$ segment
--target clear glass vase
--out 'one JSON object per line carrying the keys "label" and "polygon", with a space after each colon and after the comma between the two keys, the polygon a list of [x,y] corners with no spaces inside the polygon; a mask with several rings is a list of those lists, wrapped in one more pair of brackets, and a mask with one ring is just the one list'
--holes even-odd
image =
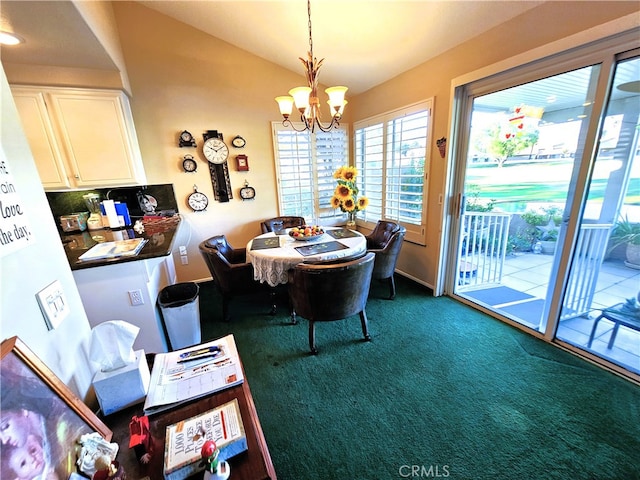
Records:
{"label": "clear glass vase", "polygon": [[346,228],[350,229],[351,230],[356,230],[356,212],[347,212],[347,219]]}

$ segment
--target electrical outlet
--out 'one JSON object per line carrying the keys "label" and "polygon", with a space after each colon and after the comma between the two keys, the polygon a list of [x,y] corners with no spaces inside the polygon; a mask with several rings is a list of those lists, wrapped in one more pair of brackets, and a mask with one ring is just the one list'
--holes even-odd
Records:
{"label": "electrical outlet", "polygon": [[137,289],[139,290],[133,290],[128,292],[130,298],[130,302],[132,306],[144,305],[144,299],[143,299],[141,290]]}
{"label": "electrical outlet", "polygon": [[186,246],[180,246],[179,248],[179,252],[181,256],[183,256],[187,255],[187,250]]}
{"label": "electrical outlet", "polygon": [[182,255],[181,257],[181,261],[182,265],[188,265],[188,257],[186,255]]}

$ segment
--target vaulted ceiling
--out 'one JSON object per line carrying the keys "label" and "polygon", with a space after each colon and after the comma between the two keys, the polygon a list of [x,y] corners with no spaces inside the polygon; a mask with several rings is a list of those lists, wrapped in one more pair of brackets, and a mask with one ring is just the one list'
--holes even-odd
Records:
{"label": "vaulted ceiling", "polygon": [[[311,0],[311,13],[314,55],[325,59],[321,74],[321,82],[327,85],[347,85],[351,94],[360,93],[432,58],[544,2],[539,1],[367,0]],[[138,3],[183,22],[297,73],[304,73],[298,57],[305,57],[309,48],[307,6],[306,0],[226,0],[184,1],[145,0]],[[27,42],[18,48],[4,47],[0,53],[3,62],[113,70],[117,68],[71,1],[28,1],[0,0],[1,26],[22,36]]]}

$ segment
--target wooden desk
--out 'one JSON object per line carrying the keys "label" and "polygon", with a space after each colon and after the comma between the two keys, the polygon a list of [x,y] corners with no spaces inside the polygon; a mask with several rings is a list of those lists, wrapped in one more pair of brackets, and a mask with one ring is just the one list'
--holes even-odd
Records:
{"label": "wooden desk", "polygon": [[[151,462],[147,465],[139,464],[133,449],[128,449],[129,441],[129,423],[133,415],[142,415],[142,404],[110,415],[103,420],[113,431],[113,441],[121,446],[116,458],[124,468],[129,480],[136,480],[147,476],[152,480],[163,480],[163,463],[166,426],[212,409],[237,397],[247,440],[248,450],[228,461],[231,467],[231,479],[236,480],[276,480],[276,475],[257,414],[246,377],[242,384],[182,405],[171,410],[155,414],[149,417],[154,450]],[[202,473],[198,473],[189,478],[202,479]]]}

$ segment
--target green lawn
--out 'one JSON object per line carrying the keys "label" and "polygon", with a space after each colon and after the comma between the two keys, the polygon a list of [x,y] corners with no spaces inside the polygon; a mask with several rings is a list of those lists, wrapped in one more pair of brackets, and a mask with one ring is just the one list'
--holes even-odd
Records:
{"label": "green lawn", "polygon": [[[573,164],[573,160],[565,160],[561,162],[555,162],[516,164],[499,167],[495,165],[480,165],[471,167],[467,171],[467,194],[478,192],[477,198],[483,203],[490,201],[501,204],[534,202],[565,203]],[[590,201],[602,200],[608,181],[608,168],[600,168],[594,175],[590,190]],[[624,204],[640,205],[640,178],[636,177],[631,179]]]}

